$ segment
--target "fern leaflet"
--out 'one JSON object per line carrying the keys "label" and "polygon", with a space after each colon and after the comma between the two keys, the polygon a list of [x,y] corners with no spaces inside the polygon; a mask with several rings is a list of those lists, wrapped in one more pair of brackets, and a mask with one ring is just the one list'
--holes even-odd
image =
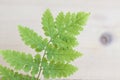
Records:
{"label": "fern leaflet", "polygon": [[31,54],[26,54],[22,52],[15,51],[9,50],[1,50],[0,53],[3,57],[4,59],[5,60],[12,66],[17,70],[21,70],[22,69],[26,72],[30,72],[31,71],[33,76],[38,73],[39,69],[40,62],[41,58],[39,54],[38,54],[34,57],[33,58]]}
{"label": "fern leaflet", "polygon": [[0,66],[0,75],[2,76],[2,80],[36,80],[36,78],[34,77],[32,77],[28,75],[19,74],[18,72],[15,72],[12,70],[2,66]]}

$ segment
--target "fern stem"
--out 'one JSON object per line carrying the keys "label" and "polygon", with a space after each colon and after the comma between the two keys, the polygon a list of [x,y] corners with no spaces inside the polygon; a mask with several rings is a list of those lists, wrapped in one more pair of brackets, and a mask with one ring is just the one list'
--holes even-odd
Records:
{"label": "fern stem", "polygon": [[[50,40],[45,47],[43,57],[42,55],[42,59],[41,64],[46,54],[46,49],[47,45],[51,42],[52,39],[50,39]],[[37,80],[39,80],[40,74],[41,76],[42,69],[42,65],[40,65],[40,70],[37,77]]]}
{"label": "fern stem", "polygon": [[40,65],[40,70],[38,74],[37,80],[39,80],[40,74],[41,76],[42,67]]}
{"label": "fern stem", "polygon": [[[42,66],[40,64],[40,70],[38,74],[37,80],[39,80],[39,78],[41,74],[42,70]],[[46,48],[43,56],[42,59],[41,63],[42,62],[44,57],[45,57],[46,53]]]}

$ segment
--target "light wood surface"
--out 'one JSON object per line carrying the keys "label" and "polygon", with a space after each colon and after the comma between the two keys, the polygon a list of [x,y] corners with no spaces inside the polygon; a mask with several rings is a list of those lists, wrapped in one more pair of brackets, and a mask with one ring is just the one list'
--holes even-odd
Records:
{"label": "light wood surface", "polygon": [[[43,35],[42,27],[40,22],[41,20],[42,13],[48,8],[52,11],[54,16],[56,16],[58,12],[62,11],[66,12],[68,11],[75,12],[82,11],[88,12],[92,13],[87,24],[85,27],[83,32],[80,33],[82,34],[78,36],[78,39],[80,44],[76,49],[84,54],[82,58],[77,59],[73,64],[77,65],[79,69],[80,70],[70,77],[67,79],[74,80],[72,79],[93,80],[120,80],[120,23],[120,0],[0,0],[0,49],[11,49],[34,53],[34,50],[31,50],[29,47],[25,46],[23,42],[22,42],[17,29],[17,25],[21,24],[29,27],[33,29],[41,35]],[[101,44],[100,39],[101,35],[106,32],[111,34],[112,38],[112,42],[108,45],[105,45]],[[0,57],[0,63],[4,65],[6,65],[4,61]]]}

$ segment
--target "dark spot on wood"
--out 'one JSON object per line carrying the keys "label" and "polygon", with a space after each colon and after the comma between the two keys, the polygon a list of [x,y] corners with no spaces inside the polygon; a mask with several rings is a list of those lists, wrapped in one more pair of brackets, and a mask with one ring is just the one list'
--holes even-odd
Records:
{"label": "dark spot on wood", "polygon": [[104,45],[108,45],[112,43],[111,42],[113,41],[113,38],[111,34],[109,33],[103,33],[100,38],[100,42]]}

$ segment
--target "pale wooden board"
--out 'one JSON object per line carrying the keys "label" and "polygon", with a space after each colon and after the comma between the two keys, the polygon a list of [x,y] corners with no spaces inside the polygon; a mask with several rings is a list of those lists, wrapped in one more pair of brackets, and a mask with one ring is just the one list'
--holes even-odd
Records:
{"label": "pale wooden board", "polygon": [[[71,79],[100,80],[120,80],[120,23],[120,1],[118,0],[0,0],[0,49],[9,49],[20,50],[28,52],[34,53],[34,50],[31,50],[29,47],[25,46],[23,42],[22,42],[17,29],[17,25],[19,25],[19,24],[28,26],[33,29],[41,35],[43,35],[42,27],[40,22],[41,20],[42,13],[48,8],[50,8],[54,15],[56,16],[58,12],[62,11],[66,12],[69,11],[73,12],[84,11],[92,13],[87,24],[83,32],[80,33],[82,34],[78,36],[78,38],[80,45],[76,48],[84,54],[82,58],[77,59],[73,64],[77,65],[79,67],[79,71],[72,75],[69,79],[73,80]],[[101,44],[99,39],[102,33],[105,33],[103,32],[108,32],[112,34],[113,36],[113,41],[110,45],[106,46],[105,46]],[[0,63],[5,64],[2,59],[0,59]]]}

